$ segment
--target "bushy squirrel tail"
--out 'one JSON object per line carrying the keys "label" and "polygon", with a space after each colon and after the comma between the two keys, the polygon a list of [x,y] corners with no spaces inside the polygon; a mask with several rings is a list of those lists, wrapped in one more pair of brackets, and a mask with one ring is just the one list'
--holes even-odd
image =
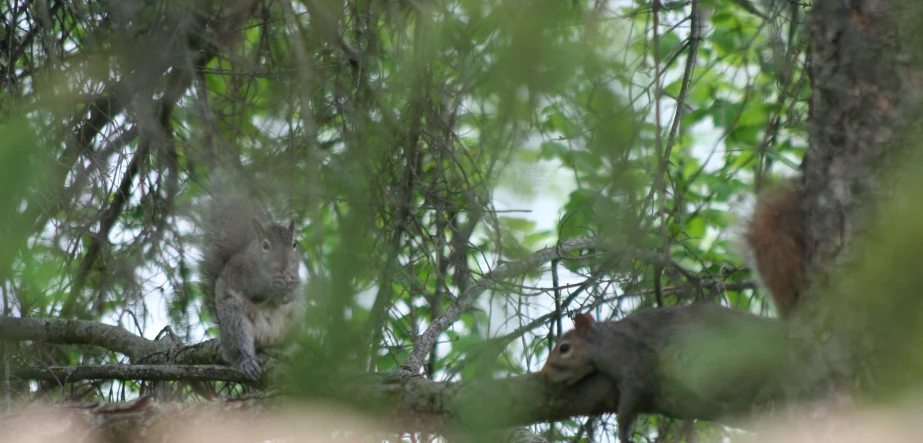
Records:
{"label": "bushy squirrel tail", "polygon": [[745,259],[756,274],[760,282],[769,292],[780,315],[784,317],[789,315],[797,305],[800,291],[804,285],[805,251],[804,215],[801,194],[796,182],[788,182],[777,186],[760,196],[752,213],[744,222],[741,241]]}
{"label": "bushy squirrel tail", "polygon": [[203,236],[202,244],[203,254],[199,264],[203,289],[209,303],[213,299],[215,284],[219,276],[232,257],[246,248],[256,235],[251,223],[254,218],[265,219],[266,214],[249,198],[230,192],[216,192],[208,198],[201,211],[200,220]]}

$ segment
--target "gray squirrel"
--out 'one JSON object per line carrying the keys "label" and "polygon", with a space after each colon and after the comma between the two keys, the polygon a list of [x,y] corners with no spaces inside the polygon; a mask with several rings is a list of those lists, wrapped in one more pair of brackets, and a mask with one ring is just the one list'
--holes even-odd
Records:
{"label": "gray squirrel", "polygon": [[710,415],[719,415],[723,407],[732,410],[742,405],[733,406],[735,399],[753,399],[767,383],[785,375],[778,353],[768,352],[786,347],[784,330],[776,321],[714,304],[700,303],[641,311],[616,321],[596,321],[588,312],[574,315],[575,328],[562,335],[540,372],[551,383],[565,390],[598,372],[613,381],[618,392],[617,420],[619,442],[630,443],[631,427],[640,413],[657,413],[676,418],[699,418]]}
{"label": "gray squirrel", "polygon": [[256,350],[264,346],[281,343],[293,325],[304,315],[306,304],[299,274],[300,256],[294,240],[295,218],[286,226],[272,222],[264,224],[258,215],[266,214],[248,199],[236,196],[218,195],[211,198],[203,214],[205,235],[204,253],[199,265],[205,294],[216,315],[221,336],[220,349],[222,357],[252,379],[258,379],[262,372]]}

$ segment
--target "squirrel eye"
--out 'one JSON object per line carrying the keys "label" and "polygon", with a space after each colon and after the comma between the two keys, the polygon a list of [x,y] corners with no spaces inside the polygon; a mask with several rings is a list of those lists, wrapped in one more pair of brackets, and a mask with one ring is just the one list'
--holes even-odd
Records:
{"label": "squirrel eye", "polygon": [[297,242],[295,241],[293,241],[292,246],[293,249],[295,249],[297,245]]}
{"label": "squirrel eye", "polygon": [[566,354],[570,353],[571,349],[571,345],[567,343],[563,343],[562,345],[561,343],[559,350],[560,354]]}
{"label": "squirrel eye", "polygon": [[269,241],[270,240],[264,240],[262,244],[262,247],[263,251],[268,251],[271,249],[271,245]]}

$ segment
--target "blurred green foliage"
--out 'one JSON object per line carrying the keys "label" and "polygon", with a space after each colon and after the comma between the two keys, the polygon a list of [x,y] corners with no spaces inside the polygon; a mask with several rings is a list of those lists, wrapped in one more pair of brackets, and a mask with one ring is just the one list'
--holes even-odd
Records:
{"label": "blurred green foliage", "polygon": [[[766,23],[730,2],[699,1],[704,27],[677,134],[670,133],[689,48],[688,4],[676,3],[659,12],[659,59],[654,58],[651,1],[600,3],[584,1],[464,0],[448,2],[309,1],[240,3],[239,9],[219,2],[55,2],[47,13],[52,28],[43,28],[40,11],[6,2],[0,108],[0,280],[5,316],[63,316],[119,323],[150,338],[168,323],[183,341],[217,335],[196,283],[197,232],[194,212],[220,170],[232,170],[275,208],[280,217],[296,212],[309,278],[306,288],[311,304],[296,365],[301,393],[329,389],[331,372],[394,370],[407,359],[416,336],[497,263],[520,260],[557,241],[596,236],[642,251],[668,252],[689,273],[663,272],[629,254],[592,254],[555,265],[565,289],[553,289],[549,264],[485,293],[440,339],[425,367],[427,378],[462,380],[529,372],[541,366],[551,337],[570,325],[565,313],[593,308],[617,316],[654,303],[654,274],[661,278],[669,304],[704,299],[764,313],[768,303],[754,290],[694,289],[692,280],[734,283],[749,278],[731,249],[731,229],[743,202],[768,176],[793,173],[805,147],[804,122],[808,85],[804,78],[800,28],[789,29],[788,13],[800,18],[799,8],[774,10]],[[121,356],[50,345],[45,353],[24,346],[16,361],[62,364],[121,362]],[[557,221],[497,208],[500,193],[514,210],[549,200]],[[554,425],[563,442],[578,431],[580,419]],[[662,154],[673,137],[662,190],[656,188]],[[673,431],[669,420],[655,419],[648,430]],[[89,397],[111,396],[101,388]]]}

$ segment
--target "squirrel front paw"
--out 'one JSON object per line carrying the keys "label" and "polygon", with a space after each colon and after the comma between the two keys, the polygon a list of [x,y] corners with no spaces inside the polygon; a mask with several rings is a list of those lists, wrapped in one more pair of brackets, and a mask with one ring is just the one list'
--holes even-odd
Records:
{"label": "squirrel front paw", "polygon": [[254,380],[258,380],[261,374],[260,361],[255,355],[245,356],[241,356],[236,365],[239,370],[247,377]]}

